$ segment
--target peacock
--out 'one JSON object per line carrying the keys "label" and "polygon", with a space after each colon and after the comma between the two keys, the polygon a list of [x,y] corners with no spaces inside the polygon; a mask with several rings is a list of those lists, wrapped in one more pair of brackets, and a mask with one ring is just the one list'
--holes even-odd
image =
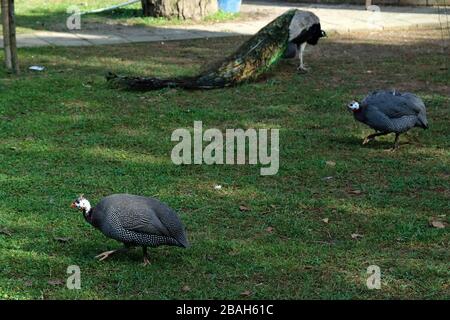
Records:
{"label": "peacock", "polygon": [[195,76],[165,79],[152,77],[140,77],[120,76],[110,72],[106,77],[109,83],[116,87],[134,90],[156,90],[169,87],[176,87],[186,89],[213,89],[233,86],[256,79],[283,58],[290,55],[286,52],[293,46],[300,49],[300,64],[299,69],[305,70],[303,62],[303,53],[306,43],[313,45],[317,44],[318,40],[327,35],[321,28],[319,18],[312,12],[295,9],[286,12],[272,21],[238,48],[235,53],[213,65]]}

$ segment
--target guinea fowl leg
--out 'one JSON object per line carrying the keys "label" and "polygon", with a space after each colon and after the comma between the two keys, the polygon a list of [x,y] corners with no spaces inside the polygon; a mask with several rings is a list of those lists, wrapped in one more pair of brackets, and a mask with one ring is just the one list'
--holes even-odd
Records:
{"label": "guinea fowl leg", "polygon": [[110,256],[119,252],[126,251],[128,251],[129,247],[124,247],[124,248],[108,251],[102,253],[94,257],[100,261],[102,261],[110,257]]}
{"label": "guinea fowl leg", "polygon": [[398,133],[396,133],[396,135],[393,148],[392,147],[392,151],[394,151],[398,149],[399,147],[399,138],[400,134]]}
{"label": "guinea fowl leg", "polygon": [[361,143],[364,145],[368,143],[373,140],[374,140],[375,137],[385,135],[389,133],[378,132],[377,133],[371,134],[365,138],[363,142]]}
{"label": "guinea fowl leg", "polygon": [[306,45],[306,42],[300,45],[300,51],[299,55],[300,63],[299,67],[297,69],[298,71],[303,72],[307,72],[308,70],[305,65],[303,61],[303,56]]}
{"label": "guinea fowl leg", "polygon": [[150,262],[148,258],[147,249],[148,248],[144,246],[142,247],[143,249],[143,258],[144,262],[143,265],[145,266],[150,264]]}

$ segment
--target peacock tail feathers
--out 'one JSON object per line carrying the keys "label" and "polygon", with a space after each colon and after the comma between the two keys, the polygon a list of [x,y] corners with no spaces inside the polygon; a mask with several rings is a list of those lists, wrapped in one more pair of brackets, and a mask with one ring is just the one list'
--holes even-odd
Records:
{"label": "peacock tail feathers", "polygon": [[150,77],[136,77],[120,76],[110,73],[106,76],[108,81],[112,86],[135,90],[155,90],[167,87],[178,87],[186,89],[210,89],[227,87],[232,86],[256,79],[262,74],[268,70],[281,59],[288,45],[289,39],[289,26],[297,10],[293,9],[286,12],[271,22],[239,47],[233,54],[203,71],[196,76],[167,79],[154,78]]}

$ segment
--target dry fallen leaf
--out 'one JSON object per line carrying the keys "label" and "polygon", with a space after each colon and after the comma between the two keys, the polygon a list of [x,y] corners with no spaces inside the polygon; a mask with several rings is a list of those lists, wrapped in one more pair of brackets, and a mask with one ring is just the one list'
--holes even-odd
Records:
{"label": "dry fallen leaf", "polygon": [[233,256],[235,256],[239,254],[240,253],[236,250],[231,250],[233,251],[229,251],[228,254],[228,255]]}
{"label": "dry fallen leaf", "polygon": [[332,161],[326,161],[326,165],[334,167],[335,165],[336,167],[336,162]]}
{"label": "dry fallen leaf", "polygon": [[251,291],[247,290],[243,292],[240,294],[240,295],[244,297],[247,297],[251,295],[252,294]]}
{"label": "dry fallen leaf", "polygon": [[12,236],[12,234],[8,229],[4,228],[0,228],[0,234],[3,234],[8,236]]}
{"label": "dry fallen leaf", "polygon": [[441,229],[445,228],[445,226],[443,222],[437,219],[434,218],[430,220],[430,226],[436,228]]}
{"label": "dry fallen leaf", "polygon": [[63,283],[63,281],[59,279],[52,279],[51,281],[50,279],[47,283],[54,286],[58,285],[62,285]]}
{"label": "dry fallen leaf", "polygon": [[184,292],[188,292],[192,290],[191,289],[189,286],[186,285],[182,287],[182,291]]}
{"label": "dry fallen leaf", "polygon": [[272,228],[274,227],[270,227],[266,228],[266,231],[270,233],[272,233],[274,229]]}
{"label": "dry fallen leaf", "polygon": [[362,235],[357,233],[353,233],[352,235],[351,233],[351,238],[354,239],[362,238],[364,236]]}
{"label": "dry fallen leaf", "polygon": [[351,190],[347,192],[350,194],[357,195],[361,195],[362,193],[362,191],[357,189],[358,190]]}
{"label": "dry fallen leaf", "polygon": [[333,176],[326,176],[328,177],[323,177],[322,180],[327,181],[333,179]]}
{"label": "dry fallen leaf", "polygon": [[250,208],[244,205],[240,205],[239,208],[240,211],[250,211]]}
{"label": "dry fallen leaf", "polygon": [[33,281],[32,280],[28,280],[24,282],[24,285],[28,287],[31,287],[33,285]]}
{"label": "dry fallen leaf", "polygon": [[64,243],[70,241],[71,238],[59,237],[54,237],[54,240],[60,242]]}
{"label": "dry fallen leaf", "polygon": [[324,222],[325,223],[329,223],[329,218],[325,218],[321,220]]}

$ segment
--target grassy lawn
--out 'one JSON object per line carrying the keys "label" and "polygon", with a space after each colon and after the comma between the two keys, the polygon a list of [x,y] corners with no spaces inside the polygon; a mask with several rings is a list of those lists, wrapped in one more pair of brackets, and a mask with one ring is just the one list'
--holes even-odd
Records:
{"label": "grassy lawn", "polygon": [[[126,2],[118,0],[96,0],[84,1],[62,0],[42,1],[44,0],[15,0],[16,6],[17,33],[28,33],[42,30],[57,31],[67,31],[66,21],[70,14],[67,13],[67,9],[72,6],[76,6],[83,12],[104,8]],[[142,7],[141,2],[113,10],[95,14],[82,15],[82,26],[83,30],[109,28],[116,26],[156,26],[169,25],[192,24],[205,24],[235,20],[252,19],[252,15],[240,13],[235,14],[222,12],[220,11],[207,17],[201,21],[186,20],[146,17],[142,17]]]}
{"label": "grassy lawn", "polygon": [[[101,47],[19,49],[22,67],[38,64],[48,67],[42,74],[26,71],[18,78],[0,71],[0,299],[51,299],[62,298],[109,299],[113,298],[196,299],[203,298],[252,299],[327,298],[348,299],[405,298],[450,299],[449,229],[430,228],[429,219],[438,219],[449,224],[450,182],[449,71],[441,69],[443,62],[438,31],[422,31],[366,33],[330,36],[315,47],[308,47],[305,58],[312,71],[305,75],[295,73],[296,61],[283,61],[259,82],[223,90],[189,92],[171,89],[145,93],[118,91],[106,87],[103,75],[109,70],[121,73],[157,75],[161,76],[192,74],[206,61],[211,61],[233,51],[246,37]],[[178,211],[186,227],[192,247],[186,250],[172,247],[150,249],[151,266],[143,267],[141,249],[100,262],[93,259],[96,254],[122,245],[106,238],[83,220],[81,214],[70,209],[69,204],[81,192],[94,204],[105,195],[124,192],[158,197]],[[249,165],[177,166],[171,163],[170,154],[175,143],[170,141],[172,131],[178,128],[192,128],[194,120],[202,120],[204,128],[280,128],[280,170],[276,176],[260,176],[258,167]],[[344,104],[378,87],[414,91],[423,98],[428,108],[430,130],[415,129],[400,140],[404,143],[397,153],[384,152],[394,140],[391,135],[361,147],[361,141],[371,130],[353,120]],[[381,266],[382,290],[368,290],[366,286],[366,268],[371,265]],[[65,286],[67,266],[80,265],[82,290],[68,290]],[[249,207],[251,211],[239,211],[240,204]],[[355,232],[363,236],[357,239],[351,237]],[[221,190],[213,189],[216,184],[223,185]]]}

